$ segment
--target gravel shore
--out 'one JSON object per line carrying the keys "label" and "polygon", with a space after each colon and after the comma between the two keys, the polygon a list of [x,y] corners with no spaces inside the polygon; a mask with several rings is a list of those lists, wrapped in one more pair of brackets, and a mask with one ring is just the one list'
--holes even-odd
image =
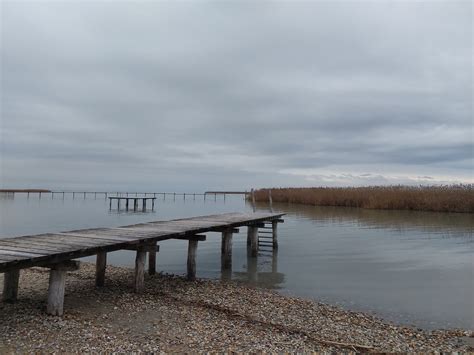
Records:
{"label": "gravel shore", "polygon": [[[433,352],[472,351],[468,344],[472,339],[472,331],[427,331],[390,324],[372,316],[306,300],[279,295],[275,292],[249,287],[239,283],[207,280],[187,281],[181,277],[166,275],[146,276],[146,291],[139,295],[132,293],[131,284],[133,270],[108,266],[107,271],[107,286],[100,289],[95,288],[95,265],[83,263],[79,271],[68,273],[65,302],[65,314],[62,318],[47,316],[44,311],[48,284],[48,270],[40,268],[24,269],[21,274],[19,301],[15,304],[0,303],[0,353],[16,352],[103,351],[126,352],[134,351],[173,352],[220,352],[224,351],[257,352],[295,351],[302,352],[318,351],[357,352]],[[4,276],[0,274],[0,283]]]}

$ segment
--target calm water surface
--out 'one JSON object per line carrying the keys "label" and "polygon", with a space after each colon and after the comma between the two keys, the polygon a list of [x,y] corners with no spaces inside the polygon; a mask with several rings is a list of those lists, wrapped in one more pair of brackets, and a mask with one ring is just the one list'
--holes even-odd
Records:
{"label": "calm water surface", "polygon": [[[222,275],[220,269],[220,234],[209,233],[207,241],[200,244],[198,250],[197,277],[237,279],[289,294],[338,304],[349,309],[368,311],[395,322],[427,328],[474,328],[474,216],[470,214],[456,214],[396,211],[379,211],[275,204],[274,209],[288,214],[284,224],[280,224],[279,237],[280,248],[277,255],[262,252],[257,259],[246,257],[246,229],[242,228],[233,240],[233,269],[231,274]],[[108,202],[101,196],[65,196],[43,194],[42,198],[17,194],[0,196],[0,236],[4,237],[93,227],[116,226],[140,222],[218,213],[253,210],[240,196],[203,200],[202,196],[187,196],[185,202],[182,196],[158,198],[154,212],[145,213],[137,212],[119,213],[109,210]],[[183,241],[161,241],[157,264],[160,271],[179,274],[185,274],[187,244]],[[109,254],[109,262],[117,265],[134,266],[134,252],[120,251]],[[268,211],[268,205],[258,205],[259,210]]]}

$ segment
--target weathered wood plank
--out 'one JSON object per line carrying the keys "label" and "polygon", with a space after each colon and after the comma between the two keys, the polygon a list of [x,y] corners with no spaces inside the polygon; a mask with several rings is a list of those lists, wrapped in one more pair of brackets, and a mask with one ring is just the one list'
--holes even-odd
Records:
{"label": "weathered wood plank", "polygon": [[0,249],[0,255],[10,255],[16,257],[16,256],[21,257],[28,257],[33,258],[42,256],[46,256],[48,254],[42,254],[27,252],[12,251],[4,249]]}
{"label": "weathered wood plank", "polygon": [[21,238],[13,238],[16,240],[10,240],[6,241],[4,240],[0,240],[0,247],[6,245],[4,246],[9,246],[22,247],[26,248],[30,247],[37,250],[44,250],[52,252],[61,252],[66,251],[75,247],[70,245],[65,244],[49,243],[41,243],[22,240]]}

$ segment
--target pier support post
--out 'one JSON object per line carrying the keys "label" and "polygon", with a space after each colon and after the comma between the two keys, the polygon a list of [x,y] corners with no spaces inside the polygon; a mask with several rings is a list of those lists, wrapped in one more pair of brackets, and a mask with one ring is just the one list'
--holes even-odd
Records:
{"label": "pier support post", "polygon": [[257,269],[258,271],[257,264],[257,258],[251,256],[250,250],[248,250],[247,255],[247,271],[248,281],[253,284],[257,283],[258,278]]}
{"label": "pier support post", "polygon": [[276,220],[272,221],[272,233],[273,249],[278,249],[278,221],[274,221]]}
{"label": "pier support post", "polygon": [[96,286],[99,287],[103,287],[105,283],[105,276],[107,261],[107,253],[105,252],[100,252],[97,254],[96,261]]}
{"label": "pier support post", "polygon": [[146,200],[147,199],[143,198],[142,203],[142,209],[144,213],[146,210]]}
{"label": "pier support post", "polygon": [[187,279],[191,281],[195,280],[196,278],[196,257],[198,242],[198,240],[194,239],[190,239],[188,243],[188,248],[187,269]]}
{"label": "pier support post", "polygon": [[143,292],[144,288],[144,275],[145,267],[146,253],[147,252],[142,249],[138,249],[136,254],[135,267],[134,288],[135,293],[139,293]]}
{"label": "pier support post", "polygon": [[71,260],[66,262],[54,265],[51,266],[49,282],[48,296],[47,307],[47,314],[58,316],[62,316],[63,314],[64,297],[65,291],[66,272],[76,270],[78,269],[80,264],[78,261]]}
{"label": "pier support post", "polygon": [[157,252],[156,243],[153,244],[154,250],[150,250],[148,256],[148,263],[149,261],[148,271],[149,275],[154,275],[156,272],[156,256]]}
{"label": "pier support post", "polygon": [[5,273],[4,276],[3,301],[12,303],[16,301],[17,299],[20,270],[18,269],[16,270],[12,270]]}
{"label": "pier support post", "polygon": [[256,257],[258,253],[258,227],[254,226],[248,226],[248,233],[250,237],[250,243],[251,255],[252,257]]}
{"label": "pier support post", "polygon": [[232,267],[232,244],[233,230],[232,229],[228,230],[222,232],[221,256],[221,269],[231,269]]}

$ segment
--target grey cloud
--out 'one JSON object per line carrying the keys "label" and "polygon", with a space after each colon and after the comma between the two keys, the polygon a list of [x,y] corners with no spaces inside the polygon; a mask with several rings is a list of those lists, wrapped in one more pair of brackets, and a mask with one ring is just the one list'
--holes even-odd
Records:
{"label": "grey cloud", "polygon": [[[74,186],[82,183],[73,176],[89,165],[97,169],[88,184],[108,171],[137,166],[142,167],[143,175],[113,176],[110,183],[127,189],[137,184],[151,188],[178,183],[202,189],[209,187],[238,188],[273,184],[292,185],[311,184],[316,181],[332,184],[364,181],[360,169],[376,176],[381,166],[393,168],[381,178],[371,180],[387,183],[400,181],[396,176],[431,176],[426,181],[445,181],[445,176],[462,181],[472,181],[473,146],[472,115],[472,4],[468,1],[438,2],[266,2],[126,3],[69,1],[64,3],[2,2],[1,185],[8,186],[26,182],[24,161],[40,160],[47,169],[38,168],[29,178],[44,183],[54,171],[54,185]],[[292,169],[320,169],[313,177],[283,173]],[[71,173],[60,173],[66,165]]]}

